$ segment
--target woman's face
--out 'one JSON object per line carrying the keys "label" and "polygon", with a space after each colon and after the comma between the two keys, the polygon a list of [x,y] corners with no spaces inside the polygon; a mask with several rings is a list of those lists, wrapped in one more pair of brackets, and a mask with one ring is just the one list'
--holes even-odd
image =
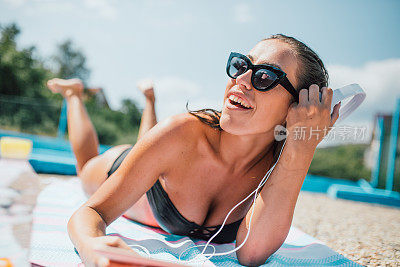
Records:
{"label": "woman's face", "polygon": [[[240,135],[258,134],[267,132],[273,130],[276,125],[284,123],[292,97],[280,84],[268,91],[259,91],[254,88],[251,82],[252,69],[247,71],[235,79],[230,78],[227,85],[224,96],[224,102],[220,122],[221,128],[231,134]],[[265,64],[272,63],[279,66],[287,75],[289,80],[296,89],[297,84],[296,71],[298,66],[297,61],[293,52],[289,45],[278,40],[268,40],[259,42],[249,53],[248,56],[252,61],[253,64]],[[242,103],[251,108],[246,109],[234,106],[229,98],[233,93],[235,97],[242,98]]]}

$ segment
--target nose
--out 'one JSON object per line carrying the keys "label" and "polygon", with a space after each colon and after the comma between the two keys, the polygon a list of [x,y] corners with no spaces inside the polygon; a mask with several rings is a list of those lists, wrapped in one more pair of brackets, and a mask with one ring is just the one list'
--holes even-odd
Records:
{"label": "nose", "polygon": [[236,84],[247,89],[247,90],[251,90],[252,88],[251,82],[252,70],[250,69],[244,73],[240,75],[236,78]]}

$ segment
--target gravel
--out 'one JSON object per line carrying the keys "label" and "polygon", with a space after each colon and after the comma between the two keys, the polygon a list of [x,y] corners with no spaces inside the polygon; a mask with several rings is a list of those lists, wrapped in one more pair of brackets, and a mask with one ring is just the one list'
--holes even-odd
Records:
{"label": "gravel", "polygon": [[296,208],[293,221],[293,225],[314,237],[322,241],[328,246],[346,257],[360,264],[367,266],[400,266],[400,209],[360,202],[337,199],[332,199],[323,194],[318,194],[306,192],[301,192]]}

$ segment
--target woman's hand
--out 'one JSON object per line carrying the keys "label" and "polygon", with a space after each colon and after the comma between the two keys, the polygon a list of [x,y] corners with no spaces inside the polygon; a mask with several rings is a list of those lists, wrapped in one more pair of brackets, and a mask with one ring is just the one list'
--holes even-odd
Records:
{"label": "woman's hand", "polygon": [[108,259],[102,255],[95,251],[98,250],[103,250],[109,247],[118,248],[128,250],[133,254],[131,255],[140,256],[140,255],[131,249],[121,238],[114,236],[103,236],[97,237],[91,239],[83,246],[79,252],[81,258],[85,265],[86,266],[97,266],[101,267],[110,266],[114,266],[114,264]]}
{"label": "woman's hand", "polygon": [[306,152],[309,151],[314,153],[316,147],[328,133],[330,129],[339,117],[339,113],[340,103],[334,106],[332,114],[330,114],[332,98],[333,92],[331,88],[323,87],[322,89],[322,99],[319,98],[319,86],[314,84],[310,86],[309,90],[305,89],[300,90],[299,95],[299,103],[293,103],[289,108],[288,114],[286,119],[287,123],[287,128],[289,132],[287,141],[291,145]]}

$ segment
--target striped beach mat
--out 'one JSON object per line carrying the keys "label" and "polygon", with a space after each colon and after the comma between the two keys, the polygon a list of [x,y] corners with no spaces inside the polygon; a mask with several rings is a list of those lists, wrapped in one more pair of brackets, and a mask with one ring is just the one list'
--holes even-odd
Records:
{"label": "striped beach mat", "polygon": [[[45,266],[75,266],[82,262],[76,253],[67,233],[67,222],[74,211],[86,200],[78,179],[56,180],[44,189],[39,196],[33,214],[33,224],[30,253],[30,263]],[[146,226],[121,217],[111,224],[107,229],[107,235],[118,235],[139,254],[147,255],[142,249],[134,246],[140,245],[145,247],[152,258],[162,260],[178,262],[180,256],[182,261],[192,259],[202,251],[204,247],[190,248],[195,245],[205,245],[205,241],[169,234],[159,229]],[[263,266],[360,266],[327,247],[321,242],[297,229],[292,227],[285,242],[279,250],[269,258]],[[240,266],[234,252],[224,256],[215,256],[208,260],[203,256],[198,258],[204,262],[194,262],[187,264],[194,266]],[[235,247],[235,243],[221,244],[210,243],[215,246],[217,252],[229,251]],[[211,253],[211,247],[205,253]],[[172,244],[172,248],[166,244]]]}

